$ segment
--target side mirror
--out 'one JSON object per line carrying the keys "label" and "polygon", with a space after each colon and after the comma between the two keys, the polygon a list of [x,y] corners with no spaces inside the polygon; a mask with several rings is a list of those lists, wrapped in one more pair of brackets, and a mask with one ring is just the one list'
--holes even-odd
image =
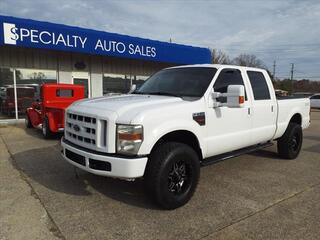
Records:
{"label": "side mirror", "polygon": [[[244,86],[242,85],[229,85],[226,93],[213,92],[211,95],[212,99],[214,100],[213,107],[228,106],[226,107],[235,108],[239,108],[244,106],[245,100],[245,95]],[[222,103],[217,100],[220,97],[226,97],[227,99],[226,103]]]}
{"label": "side mirror", "polygon": [[137,87],[136,84],[132,84],[132,85],[128,93],[129,94],[130,94],[135,91]]}
{"label": "side mirror", "polygon": [[228,86],[227,95],[227,106],[233,108],[239,108],[244,106],[245,100],[245,95],[244,86],[242,85],[230,85]]}

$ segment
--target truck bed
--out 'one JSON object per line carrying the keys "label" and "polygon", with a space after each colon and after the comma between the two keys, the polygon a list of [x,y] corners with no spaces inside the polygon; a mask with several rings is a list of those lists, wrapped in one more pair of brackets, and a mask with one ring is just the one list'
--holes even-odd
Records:
{"label": "truck bed", "polygon": [[309,98],[301,97],[287,97],[285,98],[281,98],[277,101],[278,105],[277,130],[275,134],[275,139],[281,136],[282,136],[286,129],[291,117],[296,113],[301,113],[301,125],[303,129],[308,127],[310,122],[310,114],[309,116],[310,108],[310,100]]}
{"label": "truck bed", "polygon": [[277,98],[276,96],[277,100],[281,100],[292,99],[296,99],[307,98],[304,96],[277,96]]}

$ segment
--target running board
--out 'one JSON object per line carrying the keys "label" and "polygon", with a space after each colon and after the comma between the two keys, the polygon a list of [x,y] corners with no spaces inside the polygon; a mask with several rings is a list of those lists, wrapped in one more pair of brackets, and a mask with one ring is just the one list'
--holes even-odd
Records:
{"label": "running board", "polygon": [[201,162],[201,166],[205,166],[219,162],[225,160],[235,157],[245,154],[249,153],[265,148],[273,145],[274,144],[270,142],[266,142],[268,143],[260,144],[244,148],[234,151],[222,154],[207,158],[202,161]]}

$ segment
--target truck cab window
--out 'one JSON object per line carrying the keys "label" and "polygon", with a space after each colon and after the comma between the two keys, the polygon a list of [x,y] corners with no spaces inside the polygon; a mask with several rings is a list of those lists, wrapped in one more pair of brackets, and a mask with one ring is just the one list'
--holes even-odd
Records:
{"label": "truck cab window", "polygon": [[256,100],[269,100],[270,98],[270,92],[265,78],[262,72],[252,71],[247,71],[250,83],[252,87],[254,98]]}
{"label": "truck cab window", "polygon": [[[243,77],[242,79],[241,72],[237,69],[223,69],[220,73],[213,87],[215,92],[226,93],[229,85],[243,85],[244,87]],[[219,102],[226,102],[226,97],[221,97],[217,100],[219,100]],[[247,100],[247,95],[245,91],[245,100]]]}
{"label": "truck cab window", "polygon": [[56,92],[56,96],[59,97],[73,97],[73,90],[69,89],[57,89]]}

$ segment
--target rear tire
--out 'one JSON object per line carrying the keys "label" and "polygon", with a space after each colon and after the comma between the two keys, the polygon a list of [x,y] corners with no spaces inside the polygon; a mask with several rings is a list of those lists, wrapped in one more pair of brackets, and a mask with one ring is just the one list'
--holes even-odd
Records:
{"label": "rear tire", "polygon": [[289,123],[289,124],[283,136],[278,140],[277,144],[278,152],[281,157],[285,159],[295,159],[299,155],[301,148],[303,139],[303,135],[301,126],[299,124],[295,123]]}
{"label": "rear tire", "polygon": [[44,138],[47,139],[52,138],[53,136],[53,134],[50,129],[49,121],[47,117],[45,117],[42,125],[42,133]]}
{"label": "rear tire", "polygon": [[30,118],[26,112],[25,120],[25,124],[26,128],[32,128],[33,127],[31,123]]}
{"label": "rear tire", "polygon": [[193,195],[197,186],[200,174],[200,162],[197,153],[192,148],[185,144],[174,142],[169,142],[160,145],[153,150],[149,158],[145,173],[144,180],[146,188],[149,194],[155,201],[158,204],[165,209],[175,209],[187,203]]}

